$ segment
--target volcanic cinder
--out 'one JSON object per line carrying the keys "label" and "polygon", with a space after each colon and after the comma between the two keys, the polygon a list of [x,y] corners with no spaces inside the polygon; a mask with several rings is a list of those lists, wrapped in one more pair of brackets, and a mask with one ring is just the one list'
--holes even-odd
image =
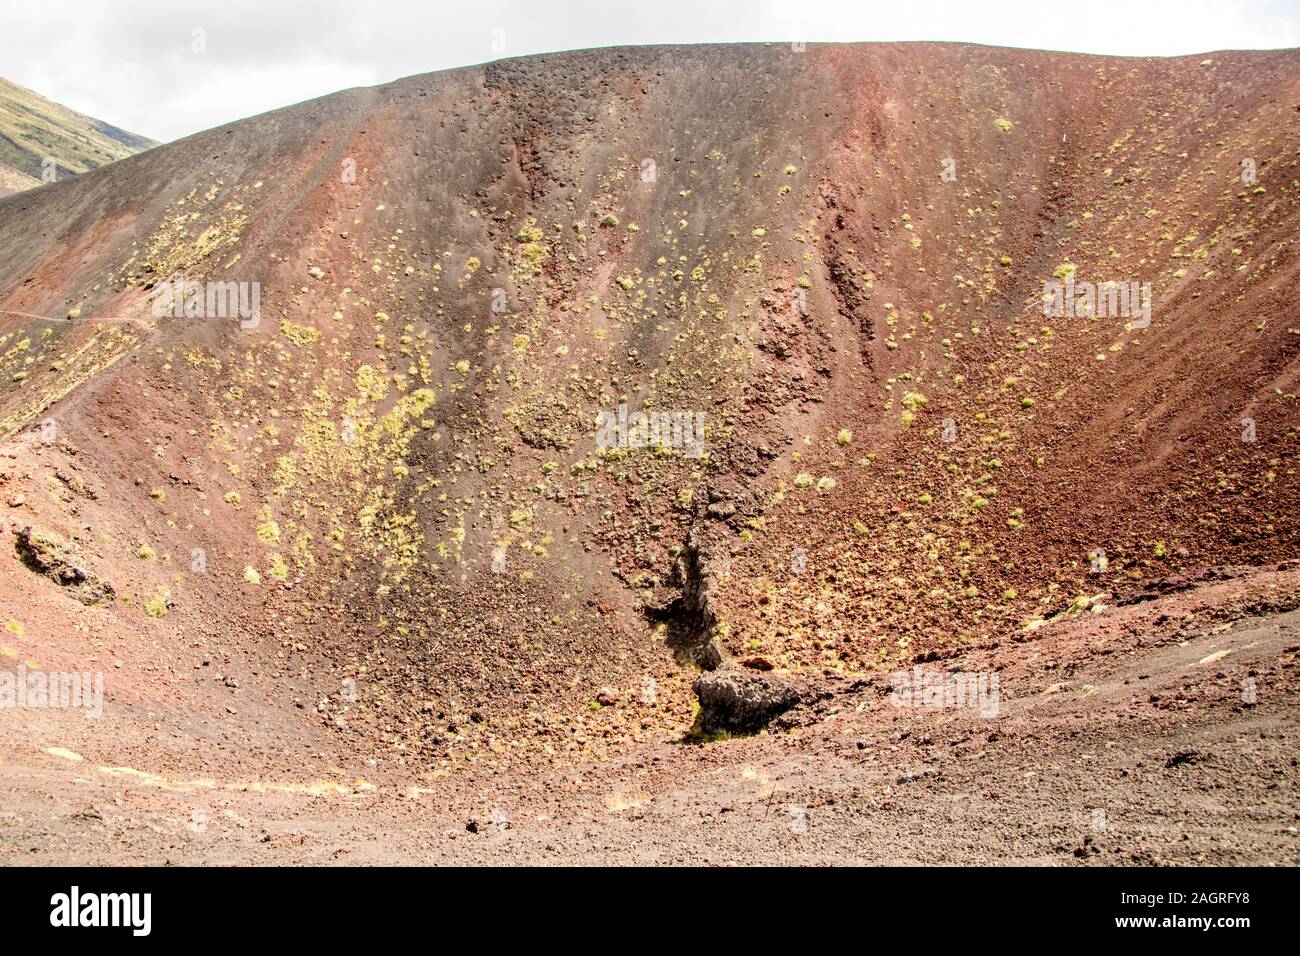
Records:
{"label": "volcanic cinder", "polygon": [[[912,857],[860,833],[863,812],[917,814],[962,793],[991,830],[1007,815],[1044,836],[1019,858],[1097,853],[1096,793],[1041,764],[1112,747],[1134,766],[1161,765],[1160,728],[1207,759],[1177,759],[1163,772],[1228,780],[1232,840],[1147,835],[1109,863],[1194,852],[1224,861],[1294,861],[1294,848],[1231,813],[1293,802],[1296,669],[1300,318],[1296,314],[1300,126],[1298,51],[1123,59],[944,44],[768,45],[601,49],[505,61],[343,92],[215,129],[0,202],[0,621],[0,663],[105,673],[105,715],[0,712],[0,753],[15,802],[36,809],[61,775],[94,766],[161,816],[185,819],[197,800],[340,799],[356,852],[390,860],[424,852],[365,832],[384,801],[432,801],[428,814],[485,815],[507,793],[547,831],[517,853],[601,856],[566,831],[530,776],[618,821],[694,801],[799,803],[772,826],[834,816],[838,841],[813,851],[728,841],[727,859],[1008,860],[993,834],[977,847],[918,843]],[[891,702],[889,680],[918,666],[1001,675],[998,708],[909,713]],[[1133,777],[1104,796],[1117,827],[1124,807],[1180,807],[1183,786]],[[51,542],[72,576],[35,572],[16,545],[22,533]],[[236,832],[191,857],[254,859]],[[1268,731],[1270,742],[1224,757],[1228,740]],[[600,858],[652,860],[639,838]],[[1030,765],[1041,782],[998,806]],[[1089,839],[1045,835],[1068,816]],[[1069,310],[1051,308],[1053,283],[1072,290]]]}

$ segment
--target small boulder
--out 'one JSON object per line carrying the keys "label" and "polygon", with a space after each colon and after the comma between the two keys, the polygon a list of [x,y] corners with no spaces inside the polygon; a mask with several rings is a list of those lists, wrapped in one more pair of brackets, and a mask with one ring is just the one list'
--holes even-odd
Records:
{"label": "small boulder", "polygon": [[72,592],[73,596],[84,604],[93,605],[114,598],[115,591],[112,585],[89,569],[82,550],[75,542],[69,541],[49,530],[27,526],[17,532],[16,551],[24,565]]}
{"label": "small boulder", "polygon": [[610,707],[615,706],[618,702],[618,696],[612,688],[603,687],[597,695],[596,700],[601,706]]}

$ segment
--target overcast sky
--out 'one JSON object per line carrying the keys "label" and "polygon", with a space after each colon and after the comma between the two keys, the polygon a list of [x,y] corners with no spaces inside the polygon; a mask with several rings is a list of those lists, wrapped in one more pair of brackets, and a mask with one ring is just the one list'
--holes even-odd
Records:
{"label": "overcast sky", "polygon": [[0,74],[49,98],[133,132],[161,140],[174,139],[233,120],[353,86],[375,84],[413,74],[530,53],[624,44],[781,40],[832,41],[942,40],[1116,55],[1179,55],[1226,49],[1300,47],[1300,0],[803,0],[279,0],[61,0],[57,3],[7,1],[0,36]]}

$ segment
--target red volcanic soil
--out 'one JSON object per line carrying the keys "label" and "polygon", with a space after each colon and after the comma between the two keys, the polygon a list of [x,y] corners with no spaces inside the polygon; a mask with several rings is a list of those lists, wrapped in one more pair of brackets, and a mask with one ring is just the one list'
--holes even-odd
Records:
{"label": "red volcanic soil", "polygon": [[[938,44],[618,48],[513,60],[354,90],[235,123],[0,202],[0,668],[104,673],[104,715],[0,707],[0,843],[11,860],[228,862],[587,861],[1294,863],[1297,568],[1297,198],[1300,194],[1300,55],[1293,51],[1121,59]],[[599,446],[596,421],[620,408],[704,416],[702,450]],[[996,714],[945,704],[898,707],[891,682],[917,668],[999,684]],[[1048,316],[1042,295],[1054,276],[1097,286],[1150,283],[1150,317],[1108,311]],[[160,308],[173,275],[259,297],[259,317]]]}

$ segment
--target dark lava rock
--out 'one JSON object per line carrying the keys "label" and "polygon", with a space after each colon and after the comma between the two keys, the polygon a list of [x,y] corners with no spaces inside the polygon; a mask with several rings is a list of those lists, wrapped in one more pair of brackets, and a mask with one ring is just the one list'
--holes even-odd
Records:
{"label": "dark lava rock", "polygon": [[114,598],[114,586],[89,569],[79,546],[48,530],[27,526],[17,532],[16,551],[25,566],[70,590],[82,604],[92,605]]}
{"label": "dark lava rock", "polygon": [[1207,755],[1195,749],[1186,749],[1178,752],[1169,757],[1165,764],[1165,768],[1172,768],[1187,764],[1192,764],[1199,763],[1205,760]]}
{"label": "dark lava rock", "polygon": [[699,676],[692,685],[701,707],[699,718],[700,729],[706,733],[754,733],[766,726],[769,721],[798,703],[800,696],[792,687],[757,673],[730,668],[725,668]]}

